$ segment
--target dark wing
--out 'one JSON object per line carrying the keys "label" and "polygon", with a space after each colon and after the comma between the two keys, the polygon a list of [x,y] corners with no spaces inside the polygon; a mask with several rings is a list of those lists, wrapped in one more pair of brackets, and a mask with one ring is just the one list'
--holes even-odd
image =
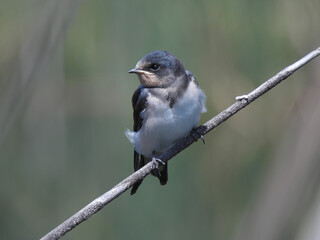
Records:
{"label": "dark wing", "polygon": [[141,116],[141,112],[146,108],[147,104],[147,98],[148,94],[147,91],[144,91],[145,89],[141,84],[136,90],[133,95],[132,99],[133,115],[134,124],[133,129],[135,132],[139,131],[142,125],[143,121],[142,117]]}
{"label": "dark wing", "polygon": [[[134,132],[135,132],[139,131],[142,126],[143,122],[143,120],[141,116],[141,112],[146,108],[147,104],[147,98],[148,94],[146,91],[142,91],[145,90],[141,84],[136,91],[134,93],[132,98],[133,116],[134,124],[133,128]],[[144,156],[139,154],[139,153],[134,150],[134,171],[138,170],[146,164],[145,161]],[[131,190],[131,195],[135,193],[142,182],[142,180],[138,180],[133,186]]]}
{"label": "dark wing", "polygon": [[[133,128],[135,132],[139,131],[143,124],[143,119],[141,115],[141,114],[145,109],[147,107],[147,103],[148,91],[140,85],[138,89],[134,92],[132,99],[133,112],[134,124]],[[168,162],[167,164],[160,167],[159,170],[152,171],[152,175],[158,177],[161,184],[162,185],[166,184],[166,183],[168,179]],[[134,170],[136,171],[143,167],[150,159],[146,159],[145,157],[134,150]],[[143,180],[138,180],[133,186],[131,190],[131,195],[133,195],[137,190]]]}
{"label": "dark wing", "polygon": [[[200,89],[199,85],[196,79],[192,73],[187,70],[185,71],[188,77],[189,81],[190,82],[194,82],[197,86]],[[205,104],[206,100],[206,97],[204,93],[202,91],[202,96],[200,98],[200,103],[202,107],[202,108],[201,112],[205,112],[207,111],[206,108]]]}
{"label": "dark wing", "polygon": [[189,81],[193,81],[198,87],[199,85],[196,79],[192,73],[187,70],[185,71],[188,77]]}

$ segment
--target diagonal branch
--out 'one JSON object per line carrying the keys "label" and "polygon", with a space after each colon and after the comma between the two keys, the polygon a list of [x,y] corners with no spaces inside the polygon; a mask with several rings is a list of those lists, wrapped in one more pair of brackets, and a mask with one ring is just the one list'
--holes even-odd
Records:
{"label": "diagonal branch", "polygon": [[[198,138],[191,135],[186,136],[186,137],[178,142],[172,147],[166,151],[159,157],[162,161],[166,162],[197,140],[201,135],[205,135],[212,130],[242,109],[287,78],[300,68],[313,59],[320,55],[320,47],[291,65],[287,67],[255,89],[247,95],[237,97],[237,101],[229,107],[196,129],[199,134]],[[113,188],[96,199],[54,229],[42,238],[42,240],[53,239],[58,239],[100,210],[106,205],[131,187],[137,181],[146,177],[152,171],[152,163],[148,163],[142,168],[125,179]]]}

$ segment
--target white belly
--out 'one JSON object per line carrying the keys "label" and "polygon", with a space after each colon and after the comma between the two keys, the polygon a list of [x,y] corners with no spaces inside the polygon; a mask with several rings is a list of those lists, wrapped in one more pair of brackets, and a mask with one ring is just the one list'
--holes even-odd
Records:
{"label": "white belly", "polygon": [[165,104],[159,99],[150,95],[148,98],[148,106],[142,116],[144,120],[142,128],[137,132],[129,132],[126,134],[130,141],[134,143],[135,150],[146,157],[152,157],[152,152],[160,153],[164,151],[174,144],[178,140],[187,135],[192,129],[198,125],[201,113],[206,111],[205,106],[205,95],[201,89],[195,84],[192,81],[185,93],[175,103],[171,109],[168,104]]}

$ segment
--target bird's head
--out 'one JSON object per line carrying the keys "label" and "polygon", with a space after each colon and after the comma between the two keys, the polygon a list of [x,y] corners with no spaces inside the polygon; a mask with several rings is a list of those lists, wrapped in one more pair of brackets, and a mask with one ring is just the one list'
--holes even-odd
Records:
{"label": "bird's head", "polygon": [[175,56],[168,52],[164,51],[154,51],[149,53],[145,56],[136,64],[135,68],[129,71],[129,73],[136,73],[138,76],[141,83],[143,87],[150,88],[164,88],[168,87],[176,81],[186,75],[185,70],[182,64]]}

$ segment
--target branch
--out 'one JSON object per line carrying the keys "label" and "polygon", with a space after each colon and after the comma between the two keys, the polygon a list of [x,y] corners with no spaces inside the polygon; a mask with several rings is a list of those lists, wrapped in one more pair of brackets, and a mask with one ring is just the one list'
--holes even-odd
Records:
{"label": "branch", "polygon": [[[299,96],[300,101],[295,105],[295,110],[290,113],[290,120],[286,121],[286,125],[285,130],[278,142],[277,146],[267,170],[263,175],[263,179],[259,184],[259,189],[253,194],[255,195],[244,210],[235,230],[233,240],[274,240],[291,239],[310,240],[316,236],[318,239],[320,235],[315,230],[319,230],[320,222],[320,216],[316,216],[316,210],[318,202],[317,197],[319,195],[320,177],[319,171],[320,167],[320,151],[319,147],[320,135],[319,121],[320,115],[320,103],[319,99],[320,85],[319,78],[317,74],[319,70],[314,69],[315,74],[310,74],[312,75],[308,81],[309,83],[304,86],[302,96]],[[310,220],[312,221],[313,217],[318,218],[314,223],[310,224]],[[316,223],[314,231],[310,229]]]}
{"label": "branch", "polygon": [[[163,153],[159,157],[162,161],[166,162],[193,143],[198,140],[199,137],[206,134],[212,130],[242,109],[287,78],[300,68],[313,59],[320,55],[320,47],[319,47],[298,61],[284,69],[247,95],[240,96],[235,103],[196,129],[199,135],[198,139],[191,135],[187,136],[178,142],[172,147]],[[132,186],[136,182],[141,179],[143,179],[152,171],[152,163],[149,163],[125,179],[113,188],[96,199],[54,229],[42,238],[42,240],[53,239],[58,239],[63,236],[72,229],[102,209],[106,205],[116,198]]]}

